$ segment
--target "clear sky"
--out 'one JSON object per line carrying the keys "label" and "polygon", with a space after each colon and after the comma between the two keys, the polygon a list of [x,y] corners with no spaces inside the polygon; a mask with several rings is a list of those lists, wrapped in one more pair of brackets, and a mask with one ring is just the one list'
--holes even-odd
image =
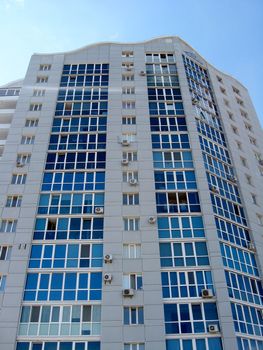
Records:
{"label": "clear sky", "polygon": [[0,85],[24,76],[30,57],[34,53],[48,53],[72,50],[99,41],[131,42],[147,40],[157,36],[172,35],[178,35],[193,47],[208,61],[216,67],[240,80],[249,90],[258,114],[263,125],[263,0],[131,0],[127,1],[115,0],[0,0],[0,30],[1,36],[0,43],[1,47],[0,56]]}

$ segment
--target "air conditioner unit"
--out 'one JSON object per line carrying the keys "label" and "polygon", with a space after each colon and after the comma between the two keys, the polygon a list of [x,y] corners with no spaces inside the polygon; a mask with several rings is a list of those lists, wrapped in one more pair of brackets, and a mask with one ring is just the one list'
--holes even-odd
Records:
{"label": "air conditioner unit", "polygon": [[209,185],[210,192],[211,191],[215,193],[219,193],[219,191],[217,187],[212,185]]}
{"label": "air conditioner unit", "polygon": [[127,159],[122,159],[121,163],[123,164],[121,165],[128,165],[129,164],[129,160]]}
{"label": "air conditioner unit", "polygon": [[150,224],[154,224],[156,222],[156,218],[154,217],[149,217],[148,221]]}
{"label": "air conditioner unit", "polygon": [[218,325],[216,324],[212,324],[208,325],[208,332],[211,333],[218,333],[219,331]]}
{"label": "air conditioner unit", "polygon": [[135,186],[133,185],[137,185],[138,181],[136,180],[138,179],[132,178],[129,180],[129,184]]}
{"label": "air conditioner unit", "polygon": [[253,252],[257,251],[256,250],[256,248],[254,244],[254,243],[250,242],[248,245],[248,249]]}
{"label": "air conditioner unit", "polygon": [[16,164],[17,167],[24,167],[25,164],[22,162],[18,161]]}
{"label": "air conditioner unit", "polygon": [[132,289],[124,289],[122,293],[124,297],[133,297],[134,295],[134,290]]}
{"label": "air conditioner unit", "polygon": [[107,263],[112,263],[113,258],[111,254],[105,254],[104,257],[104,262]]}
{"label": "air conditioner unit", "polygon": [[95,209],[95,213],[98,214],[103,214],[104,212],[104,208],[102,207],[96,207]]}
{"label": "air conditioner unit", "polygon": [[192,98],[192,104],[195,105],[200,101],[196,98]]}
{"label": "air conditioner unit", "polygon": [[146,74],[146,72],[145,71],[141,71],[140,74],[141,76],[145,76]]}
{"label": "air conditioner unit", "polygon": [[212,298],[213,296],[213,291],[210,289],[202,289],[201,294],[202,298]]}
{"label": "air conditioner unit", "polygon": [[127,139],[123,139],[122,141],[122,145],[125,146],[129,146],[130,144],[130,143]]}
{"label": "air conditioner unit", "polygon": [[112,279],[112,275],[109,273],[105,273],[104,276],[104,282],[107,283],[107,282],[111,283]]}

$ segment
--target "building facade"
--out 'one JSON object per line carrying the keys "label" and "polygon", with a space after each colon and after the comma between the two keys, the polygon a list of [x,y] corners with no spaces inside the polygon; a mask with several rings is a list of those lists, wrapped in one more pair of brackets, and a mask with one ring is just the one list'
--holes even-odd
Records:
{"label": "building facade", "polygon": [[263,250],[263,133],[246,88],[236,80],[213,67],[192,48],[178,37],[165,37],[134,44],[99,43],[66,53],[33,55],[24,80],[8,84],[0,89],[0,200],[1,212],[0,235],[0,348],[5,350],[263,350],[263,291],[262,286]]}

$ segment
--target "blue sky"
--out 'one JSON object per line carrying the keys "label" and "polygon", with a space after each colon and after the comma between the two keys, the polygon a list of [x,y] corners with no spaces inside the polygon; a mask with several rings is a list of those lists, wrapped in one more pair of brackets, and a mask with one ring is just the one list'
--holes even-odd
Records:
{"label": "blue sky", "polygon": [[131,42],[144,40],[163,35],[178,35],[192,46],[212,64],[221,70],[237,78],[248,88],[257,112],[263,125],[263,0],[132,0],[128,1],[114,0],[0,0],[0,21],[1,43],[0,66],[0,85],[24,76],[31,55],[36,52],[40,53],[57,52],[70,50],[100,41],[112,41]]}

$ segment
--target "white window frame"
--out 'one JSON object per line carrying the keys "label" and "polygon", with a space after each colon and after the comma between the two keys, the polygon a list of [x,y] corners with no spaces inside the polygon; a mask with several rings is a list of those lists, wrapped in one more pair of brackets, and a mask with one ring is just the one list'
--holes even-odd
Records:
{"label": "white window frame", "polygon": [[25,184],[26,182],[26,180],[27,174],[13,174],[12,177],[11,184],[17,184],[15,185]]}
{"label": "white window frame", "polygon": [[131,217],[127,218],[123,218],[124,226],[124,231],[138,231],[140,228],[140,221],[138,217]]}
{"label": "white window frame", "polygon": [[26,119],[25,126],[26,127],[37,127],[38,125],[39,119],[35,118],[36,119]]}
{"label": "white window frame", "polygon": [[7,196],[6,205],[6,207],[20,207],[21,205],[22,200],[22,196],[18,195],[10,195],[12,196]]}
{"label": "white window frame", "polygon": [[17,221],[18,220],[8,219],[4,219],[1,221],[0,232],[11,233],[12,233],[16,231]]}
{"label": "white window frame", "polygon": [[126,243],[128,244],[123,244],[123,254],[124,258],[131,259],[137,259],[141,258],[141,244],[133,243]]}
{"label": "white window frame", "polygon": [[3,260],[1,261],[9,260],[10,258],[11,251],[11,247],[9,246],[0,245],[0,261]]}
{"label": "white window frame", "polygon": [[34,144],[35,140],[35,136],[22,136],[21,140],[21,144],[26,145],[30,145]]}

